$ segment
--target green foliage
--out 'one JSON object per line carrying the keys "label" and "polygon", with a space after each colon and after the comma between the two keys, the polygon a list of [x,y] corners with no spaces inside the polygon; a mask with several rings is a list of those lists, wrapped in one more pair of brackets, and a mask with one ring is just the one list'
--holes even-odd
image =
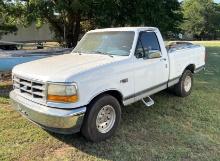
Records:
{"label": "green foliage", "polygon": [[18,0],[11,3],[3,3],[8,6],[7,12],[18,21],[25,25],[29,25],[35,21],[37,27],[41,27],[43,23],[47,22],[55,32],[57,38],[61,40],[64,39],[69,47],[75,46],[78,40],[80,32],[99,27],[140,26],[155,26],[160,28],[163,33],[167,33],[169,31],[174,32],[178,32],[178,25],[181,21],[182,17],[180,10],[180,5],[178,0],[135,0],[137,1],[129,0],[111,0],[107,1],[103,0],[28,0],[24,1]]}
{"label": "green foliage", "polygon": [[63,160],[88,161],[172,161],[220,161],[220,100],[220,41],[212,42],[199,42],[207,46],[207,52],[209,56],[205,71],[195,75],[194,87],[191,95],[186,98],[180,98],[163,91],[153,96],[156,102],[154,106],[150,108],[146,108],[141,101],[132,105],[122,108],[122,120],[116,134],[110,139],[97,144],[88,142],[80,135],[63,135],[48,133],[32,123],[23,117],[10,106],[8,98],[0,97],[0,143],[1,147],[0,154],[0,160],[5,161],[17,160],[26,161],[36,160],[43,161],[59,161]]}
{"label": "green foliage", "polygon": [[220,6],[217,4],[212,1],[214,0],[185,0],[183,4],[184,23],[182,25],[182,29],[187,33],[191,34],[196,38],[198,39],[211,38],[215,39],[220,26]]}
{"label": "green foliage", "polygon": [[14,17],[11,17],[8,13],[8,9],[9,9],[8,5],[3,3],[3,0],[0,0],[0,36],[4,34],[6,34],[10,32],[14,32],[18,30],[17,29],[15,22],[16,23],[13,18]]}
{"label": "green foliage", "polygon": [[97,0],[95,8],[96,12],[95,13],[96,24],[102,27],[117,26],[155,26],[159,28],[163,32],[172,31],[174,32],[178,30],[178,25],[182,19],[182,15],[180,11],[180,3],[176,0],[139,0],[134,1],[120,0],[115,0],[109,1]]}
{"label": "green foliage", "polygon": [[80,29],[81,16],[83,12],[83,10],[82,6],[80,2],[76,0],[58,0],[54,1],[34,0],[30,0],[23,4],[27,7],[26,11],[27,19],[26,19],[29,24],[33,23],[31,22],[36,22],[36,27],[41,27],[42,24],[46,22],[50,24],[52,29],[54,30],[57,38],[61,40],[64,38],[69,48],[70,47],[75,46],[78,40]]}

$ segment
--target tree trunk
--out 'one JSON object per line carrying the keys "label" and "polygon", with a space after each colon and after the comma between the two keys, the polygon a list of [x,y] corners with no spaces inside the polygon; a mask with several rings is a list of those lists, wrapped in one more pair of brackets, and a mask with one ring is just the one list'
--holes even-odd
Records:
{"label": "tree trunk", "polygon": [[72,48],[76,46],[77,44],[80,32],[80,24],[81,18],[80,11],[78,11],[73,20],[74,21],[70,21],[70,25],[69,23],[66,27],[67,28],[66,39],[66,43],[68,48]]}
{"label": "tree trunk", "polygon": [[80,30],[80,24],[81,18],[80,11],[78,11],[76,17],[76,21],[74,33],[73,38],[73,46],[74,48],[77,44],[79,38]]}

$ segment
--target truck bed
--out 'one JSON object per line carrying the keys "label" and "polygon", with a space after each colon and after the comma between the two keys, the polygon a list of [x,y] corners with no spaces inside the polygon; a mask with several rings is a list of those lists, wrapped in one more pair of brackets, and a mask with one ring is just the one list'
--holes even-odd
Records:
{"label": "truck bed", "polygon": [[200,47],[200,45],[195,44],[188,42],[172,42],[167,45],[166,46],[167,51],[168,53],[172,53],[173,51],[185,49],[193,48]]}
{"label": "truck bed", "polygon": [[185,68],[190,65],[194,68],[194,72],[195,71],[200,68],[204,67],[205,63],[205,48],[202,46],[194,44],[187,42],[175,42],[166,46],[168,53],[168,54],[170,61],[170,74],[169,79],[171,80],[180,77]]}

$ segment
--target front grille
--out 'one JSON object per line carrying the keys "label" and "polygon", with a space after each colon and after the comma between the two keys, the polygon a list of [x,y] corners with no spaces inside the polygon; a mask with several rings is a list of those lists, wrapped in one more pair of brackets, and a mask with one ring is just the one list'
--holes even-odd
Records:
{"label": "front grille", "polygon": [[28,99],[33,99],[37,101],[45,102],[46,100],[46,87],[45,83],[42,83],[42,82],[29,79],[19,77],[14,75],[13,78],[13,86],[14,90],[15,90],[25,97],[30,98]]}

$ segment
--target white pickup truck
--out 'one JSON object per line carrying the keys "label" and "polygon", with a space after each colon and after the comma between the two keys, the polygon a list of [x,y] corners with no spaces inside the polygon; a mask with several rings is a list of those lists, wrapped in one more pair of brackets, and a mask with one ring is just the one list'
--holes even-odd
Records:
{"label": "white pickup truck", "polygon": [[205,48],[199,45],[195,45],[188,43],[180,43],[172,44],[166,47],[158,29],[153,27],[126,27],[122,28],[99,29],[87,32],[84,36],[72,52],[73,53],[43,59],[18,65],[13,70],[13,83],[14,89],[10,94],[13,106],[18,111],[27,118],[47,130],[64,134],[69,134],[81,131],[81,132],[88,140],[96,142],[104,140],[112,136],[119,124],[121,117],[121,107],[131,104],[140,100],[147,106],[151,106],[154,102],[149,96],[167,88],[172,88],[177,95],[183,97],[187,96],[191,93],[193,82],[193,74],[202,70],[205,66]]}

